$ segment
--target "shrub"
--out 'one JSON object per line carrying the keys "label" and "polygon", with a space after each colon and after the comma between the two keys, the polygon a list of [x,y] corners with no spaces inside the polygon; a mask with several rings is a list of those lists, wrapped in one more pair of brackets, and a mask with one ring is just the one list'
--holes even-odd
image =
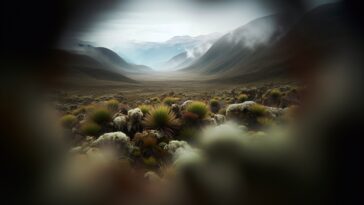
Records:
{"label": "shrub", "polygon": [[65,128],[69,128],[69,129],[73,127],[76,124],[77,120],[76,116],[75,116],[71,114],[67,114],[67,115],[62,116],[60,120],[61,121],[61,125]]}
{"label": "shrub", "polygon": [[146,105],[145,104],[141,105],[138,107],[142,112],[144,116],[147,114],[148,114],[152,107],[150,105]]}
{"label": "shrub", "polygon": [[85,135],[95,136],[98,135],[101,130],[101,127],[97,124],[93,122],[87,122],[83,124],[82,124],[80,128],[80,131]]}
{"label": "shrub", "polygon": [[112,117],[110,111],[106,110],[108,109],[100,108],[96,108],[96,109],[92,111],[91,116],[91,120],[96,123],[101,124],[111,121]]}
{"label": "shrub", "polygon": [[144,119],[144,124],[147,128],[159,130],[165,134],[169,136],[173,134],[173,130],[179,127],[179,122],[175,115],[168,106],[159,106],[151,109]]}
{"label": "shrub", "polygon": [[179,99],[174,97],[166,97],[165,99],[164,97],[163,103],[166,105],[171,106],[171,105],[176,103]]}
{"label": "shrub", "polygon": [[216,113],[218,112],[220,108],[220,104],[218,100],[213,99],[211,100],[210,101],[210,108],[211,112]]}
{"label": "shrub", "polygon": [[106,105],[108,109],[108,110],[113,111],[117,111],[119,106],[119,101],[115,99],[111,99],[111,100],[106,101]]}
{"label": "shrub", "polygon": [[240,94],[238,97],[238,102],[240,102],[241,103],[246,101],[247,99],[248,101],[248,96],[245,94]]}
{"label": "shrub", "polygon": [[256,104],[258,103],[252,105],[248,108],[250,112],[256,116],[265,116],[267,113],[268,112],[265,106],[260,104]]}
{"label": "shrub", "polygon": [[153,103],[160,103],[161,102],[159,97],[154,97],[150,99]]}
{"label": "shrub", "polygon": [[269,94],[274,98],[277,98],[281,96],[282,94],[282,92],[277,88],[273,88],[275,89],[270,90]]}
{"label": "shrub", "polygon": [[186,111],[189,112],[193,113],[197,115],[199,119],[203,119],[207,116],[208,110],[208,108],[206,104],[202,102],[198,101],[195,101],[188,105]]}
{"label": "shrub", "polygon": [[196,138],[198,135],[199,134],[198,129],[189,127],[185,127],[187,128],[183,128],[179,133],[179,137],[181,140],[190,141],[196,140]]}
{"label": "shrub", "polygon": [[219,101],[215,99],[211,99],[213,100],[210,100],[210,106],[217,107],[219,106]]}

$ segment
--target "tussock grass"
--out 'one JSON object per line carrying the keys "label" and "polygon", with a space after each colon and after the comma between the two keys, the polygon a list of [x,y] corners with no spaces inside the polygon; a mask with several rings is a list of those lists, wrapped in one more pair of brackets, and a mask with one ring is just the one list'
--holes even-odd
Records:
{"label": "tussock grass", "polygon": [[188,105],[186,111],[189,112],[193,113],[197,115],[199,119],[203,119],[207,116],[208,112],[208,106],[204,103],[199,101],[195,101]]}
{"label": "tussock grass", "polygon": [[80,129],[83,134],[86,135],[90,136],[94,136],[98,135],[101,130],[101,126],[93,122],[87,122],[83,124]]}
{"label": "tussock grass", "polygon": [[112,115],[110,111],[104,108],[100,107],[101,108],[95,108],[90,114],[90,119],[94,122],[98,124],[102,124],[108,122],[110,122],[112,118]]}
{"label": "tussock grass", "polygon": [[67,115],[62,116],[60,120],[62,127],[70,129],[71,128],[76,124],[77,120],[76,116],[71,114],[67,114]]}

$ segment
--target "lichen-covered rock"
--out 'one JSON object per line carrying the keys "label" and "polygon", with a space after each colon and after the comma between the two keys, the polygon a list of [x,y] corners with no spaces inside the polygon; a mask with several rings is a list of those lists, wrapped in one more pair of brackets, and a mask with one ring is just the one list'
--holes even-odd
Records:
{"label": "lichen-covered rock", "polygon": [[212,126],[216,126],[217,124],[216,120],[214,119],[216,118],[212,118],[208,117],[203,119],[202,118],[202,123],[205,125]]}
{"label": "lichen-covered rock", "polygon": [[142,125],[143,113],[140,108],[136,108],[128,111],[128,123],[127,128],[129,132],[136,132],[141,130],[142,129]]}
{"label": "lichen-covered rock", "polygon": [[227,107],[226,112],[226,117],[229,119],[240,119],[244,118],[248,111],[248,108],[255,104],[257,104],[253,101],[245,101],[245,102],[237,104],[231,104]]}
{"label": "lichen-covered rock", "polygon": [[122,114],[123,115],[118,116],[113,119],[113,122],[115,129],[120,130],[124,130],[127,126],[128,121],[128,117],[127,116]]}
{"label": "lichen-covered rock", "polygon": [[225,116],[221,114],[215,114],[214,116],[215,122],[216,120],[217,125],[223,124],[226,120]]}
{"label": "lichen-covered rock", "polygon": [[130,139],[125,133],[121,132],[113,132],[109,133],[106,133],[102,135],[92,143],[92,147],[101,147],[99,148],[106,147],[110,147],[118,149],[120,151],[129,152],[130,146]]}
{"label": "lichen-covered rock", "polygon": [[237,121],[235,122],[241,123],[249,127],[253,127],[262,125],[261,121],[262,122],[264,122],[268,120],[272,120],[279,116],[283,114],[283,110],[280,108],[269,107],[256,103],[253,101],[247,101],[242,103],[229,105],[226,110],[226,115],[227,119]]}
{"label": "lichen-covered rock", "polygon": [[163,181],[162,180],[158,175],[158,174],[152,171],[149,171],[144,174],[144,178],[145,178],[150,182],[154,183],[159,182]]}
{"label": "lichen-covered rock", "polygon": [[196,149],[192,147],[185,141],[171,140],[164,148],[171,156],[173,161],[176,165],[180,165],[181,164],[199,159],[200,155],[199,150]]}
{"label": "lichen-covered rock", "polygon": [[193,102],[192,100],[186,100],[186,101],[182,103],[181,108],[182,111],[186,110],[187,106]]}

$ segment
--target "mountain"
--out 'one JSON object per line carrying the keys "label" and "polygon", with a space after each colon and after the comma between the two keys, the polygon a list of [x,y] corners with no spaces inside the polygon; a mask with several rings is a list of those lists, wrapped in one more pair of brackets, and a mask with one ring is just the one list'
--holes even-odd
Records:
{"label": "mountain", "polygon": [[93,58],[89,56],[85,55],[78,54],[63,50],[56,50],[51,54],[52,58],[51,62],[52,67],[56,67],[57,70],[64,71],[62,81],[74,84],[78,84],[84,82],[93,83],[97,81],[113,81],[129,83],[136,83],[136,81],[122,74],[115,72],[111,71],[111,69],[107,69],[104,64]]}
{"label": "mountain", "polygon": [[223,36],[215,42],[212,46],[204,55],[191,65],[182,70],[188,71],[199,72],[206,74],[217,74],[221,72],[225,72],[240,64],[247,59],[279,39],[288,29],[293,24],[293,19],[288,19],[283,15],[270,15],[272,16],[263,17],[252,21],[247,24],[236,29]]}
{"label": "mountain", "polygon": [[217,33],[212,33],[214,34],[202,35],[194,37],[186,35],[184,36],[176,36],[164,42],[129,42],[118,45],[113,48],[118,54],[130,60],[134,63],[142,64],[158,69],[162,66],[163,67],[164,63],[175,56],[181,53],[186,52],[191,49],[198,47],[205,44],[211,44],[221,36]]}
{"label": "mountain", "polygon": [[74,50],[75,53],[88,56],[96,60],[105,66],[105,69],[107,69],[114,72],[123,74],[134,73],[152,72],[152,69],[148,67],[143,65],[139,65],[131,64],[127,62],[117,54],[113,51],[107,48],[103,47],[94,47],[90,45],[87,45],[79,44],[77,49]]}
{"label": "mountain", "polygon": [[300,20],[286,18],[282,15],[275,15],[261,18],[253,21],[221,37],[210,49],[207,53],[194,63],[186,68],[182,69],[182,71],[194,72],[208,76],[215,81],[228,82],[244,82],[276,77],[284,76],[293,71],[310,69],[314,60],[315,55],[323,55],[332,51],[333,47],[340,45],[341,39],[346,38],[345,29],[340,18],[343,16],[339,4],[326,4],[306,13]]}
{"label": "mountain", "polygon": [[167,71],[177,70],[186,67],[190,65],[208,51],[208,49],[212,46],[213,42],[206,42],[190,49],[186,49],[186,51],[178,54],[166,62],[160,65],[161,70],[169,70]]}

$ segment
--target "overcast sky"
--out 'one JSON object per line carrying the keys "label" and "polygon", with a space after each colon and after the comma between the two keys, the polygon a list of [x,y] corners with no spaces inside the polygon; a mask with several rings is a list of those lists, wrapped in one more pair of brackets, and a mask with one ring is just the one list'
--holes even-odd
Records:
{"label": "overcast sky", "polygon": [[[263,0],[244,0],[240,1],[236,0],[214,1],[218,3],[212,3],[206,0],[195,1],[191,0],[129,0],[115,6],[112,11],[103,13],[92,25],[87,31],[78,32],[74,32],[74,37],[84,41],[94,42],[97,45],[110,47],[126,41],[147,41],[158,42],[165,41],[174,36],[181,35],[189,35],[194,36],[218,32],[223,34],[240,26],[256,18],[277,12],[272,7],[267,4],[260,4],[256,2],[267,2]],[[318,4],[332,0],[309,0],[308,7]]]}

